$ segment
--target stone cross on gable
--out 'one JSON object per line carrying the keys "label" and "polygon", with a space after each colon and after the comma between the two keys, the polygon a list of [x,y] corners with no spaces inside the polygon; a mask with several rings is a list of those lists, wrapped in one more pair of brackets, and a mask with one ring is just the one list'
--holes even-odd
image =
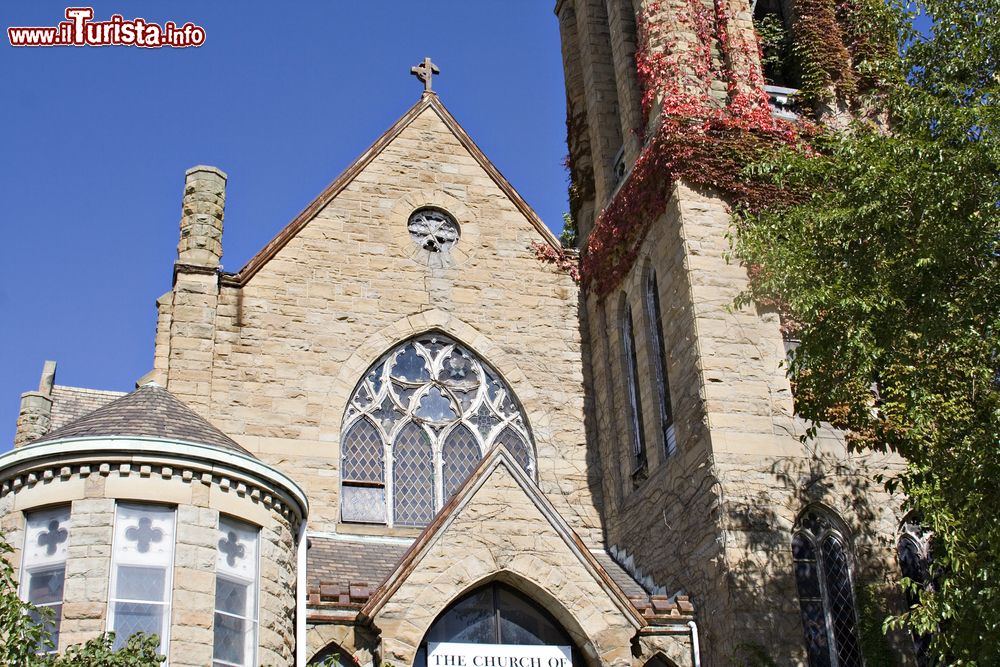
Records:
{"label": "stone cross on gable", "polygon": [[146,553],[149,549],[151,543],[161,541],[163,537],[163,531],[158,528],[152,528],[152,522],[150,518],[146,517],[140,518],[137,526],[131,527],[126,530],[125,535],[126,539],[137,542],[137,550],[141,553]]}
{"label": "stone cross on gable", "polygon": [[440,69],[433,63],[429,57],[425,57],[422,63],[415,66],[411,67],[411,74],[415,75],[418,79],[424,83],[425,87],[425,92],[432,92],[432,77],[436,74],[440,74]]}
{"label": "stone cross on gable", "polygon": [[66,541],[68,537],[68,530],[59,527],[59,521],[53,520],[48,523],[48,530],[38,535],[38,545],[46,548],[47,555],[51,556],[55,554],[59,544]]}
{"label": "stone cross on gable", "polygon": [[234,531],[229,531],[225,539],[219,539],[218,546],[221,552],[226,555],[227,563],[230,567],[234,567],[237,559],[242,559],[245,555],[245,547],[239,543],[238,537]]}

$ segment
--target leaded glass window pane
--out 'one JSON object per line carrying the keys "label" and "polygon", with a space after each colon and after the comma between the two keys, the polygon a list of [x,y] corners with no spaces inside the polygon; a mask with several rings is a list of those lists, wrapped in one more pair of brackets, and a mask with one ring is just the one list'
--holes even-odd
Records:
{"label": "leaded glass window pane", "polygon": [[251,667],[256,664],[255,657],[256,652],[259,528],[227,517],[220,517],[217,545],[213,656],[213,667]]}
{"label": "leaded glass window pane", "polygon": [[444,479],[444,485],[445,501],[451,498],[461,485],[475,469],[482,455],[478,443],[470,430],[464,425],[459,425],[447,436],[442,453],[442,472]]}
{"label": "leaded glass window pane", "polygon": [[[500,442],[506,445],[533,479],[536,465],[525,415],[513,391],[485,362],[464,346],[442,334],[430,333],[405,341],[380,358],[357,385],[344,415],[341,443],[341,517],[346,521],[424,526],[457,489],[487,451]],[[385,506],[388,498],[392,506],[388,512]]]}
{"label": "leaded glass window pane", "polygon": [[113,549],[109,628],[116,633],[114,646],[116,650],[124,646],[132,635],[139,632],[159,636],[159,650],[165,654],[169,643],[169,625],[174,545],[175,509],[159,506],[120,503],[116,508]]}
{"label": "leaded glass window pane", "polygon": [[828,518],[816,511],[809,511],[801,517],[792,544],[793,560],[805,640],[810,667],[863,667],[864,663],[860,647],[857,626],[857,615],[853,591],[846,541]]}
{"label": "leaded glass window pane", "polygon": [[384,480],[384,472],[383,457],[384,447],[382,439],[374,424],[367,419],[362,418],[353,425],[343,438],[343,467],[342,476],[344,480],[382,483]]}
{"label": "leaded glass window pane", "polygon": [[840,667],[861,667],[863,662],[857,634],[855,602],[846,557],[842,543],[836,536],[830,535],[824,540],[823,549],[825,578],[834,635],[836,641]]}
{"label": "leaded glass window pane", "polygon": [[519,434],[511,427],[507,427],[496,437],[496,444],[503,444],[510,452],[519,465],[527,472],[531,459],[531,454],[523,437]]}
{"label": "leaded glass window pane", "polygon": [[424,429],[413,421],[404,426],[397,436],[393,446],[394,484],[394,517],[396,525],[409,526],[423,526],[434,517],[434,472],[433,457],[430,439]]}

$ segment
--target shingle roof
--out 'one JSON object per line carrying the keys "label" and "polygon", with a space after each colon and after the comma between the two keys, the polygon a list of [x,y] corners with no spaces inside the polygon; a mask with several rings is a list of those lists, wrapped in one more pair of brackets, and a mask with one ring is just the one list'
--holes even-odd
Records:
{"label": "shingle roof", "polygon": [[248,454],[246,450],[159,385],[151,383],[107,403],[101,407],[35,440],[32,444],[72,437],[122,436],[166,438],[211,445]]}
{"label": "shingle roof", "polygon": [[325,583],[367,583],[373,591],[389,576],[408,549],[409,543],[368,540],[361,538],[355,539],[329,538],[310,536],[307,557],[308,580],[310,588]]}
{"label": "shingle roof", "polygon": [[[307,553],[307,582],[312,607],[330,605],[337,607],[360,608],[396,568],[411,545],[406,543],[359,537],[340,537],[336,538],[309,536],[309,547]],[[611,555],[602,549],[590,551],[599,563],[633,603],[641,607],[650,605],[651,597],[636,580],[613,559]]]}
{"label": "shingle roof", "polygon": [[50,431],[55,431],[70,423],[75,421],[114,400],[127,394],[125,392],[90,389],[86,388],[55,385],[51,393],[52,402],[50,418]]}

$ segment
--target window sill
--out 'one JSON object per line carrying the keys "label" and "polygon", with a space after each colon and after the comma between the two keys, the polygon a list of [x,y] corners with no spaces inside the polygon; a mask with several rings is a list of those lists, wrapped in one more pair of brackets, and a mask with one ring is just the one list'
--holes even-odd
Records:
{"label": "window sill", "polygon": [[386,536],[406,538],[416,538],[423,530],[422,528],[410,527],[390,527],[385,525],[352,523],[338,522],[336,528],[337,534],[354,535],[381,536]]}

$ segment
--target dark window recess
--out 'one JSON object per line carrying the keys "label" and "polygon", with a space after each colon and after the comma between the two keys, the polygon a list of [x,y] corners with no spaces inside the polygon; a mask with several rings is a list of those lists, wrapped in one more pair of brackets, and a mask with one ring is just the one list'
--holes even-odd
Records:
{"label": "dark window recess", "polygon": [[632,449],[634,472],[640,474],[645,471],[647,463],[643,416],[638,384],[639,373],[634,334],[634,324],[631,307],[626,304],[622,326],[622,332],[627,374],[627,398],[629,403],[630,421],[630,428],[632,435]]}
{"label": "dark window recess", "polygon": [[425,635],[414,662],[414,667],[427,667],[427,644],[441,642],[489,644],[571,646],[574,666],[585,664],[573,641],[561,626],[549,613],[523,594],[504,584],[495,583],[475,590],[459,599],[438,616]]}

